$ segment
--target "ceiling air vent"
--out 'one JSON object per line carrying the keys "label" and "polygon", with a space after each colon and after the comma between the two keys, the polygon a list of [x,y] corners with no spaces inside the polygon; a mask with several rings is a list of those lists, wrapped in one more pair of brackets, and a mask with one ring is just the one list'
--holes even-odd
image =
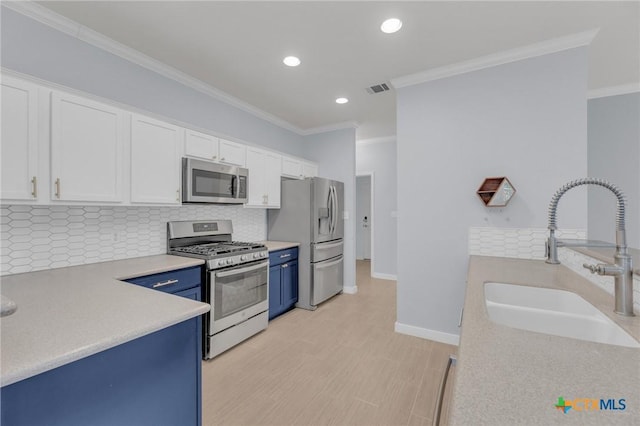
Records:
{"label": "ceiling air vent", "polygon": [[380,84],[374,85],[366,88],[366,91],[370,94],[376,94],[391,90],[390,89],[386,82]]}

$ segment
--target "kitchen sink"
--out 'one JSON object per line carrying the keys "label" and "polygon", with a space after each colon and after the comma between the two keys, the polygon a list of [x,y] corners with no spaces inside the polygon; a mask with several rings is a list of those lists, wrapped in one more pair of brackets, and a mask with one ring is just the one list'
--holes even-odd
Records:
{"label": "kitchen sink", "polygon": [[488,282],[484,284],[485,296],[485,301],[490,319],[495,323],[518,329],[600,343],[636,348],[640,348],[640,343],[632,337],[599,310],[577,294],[568,291],[504,283]]}

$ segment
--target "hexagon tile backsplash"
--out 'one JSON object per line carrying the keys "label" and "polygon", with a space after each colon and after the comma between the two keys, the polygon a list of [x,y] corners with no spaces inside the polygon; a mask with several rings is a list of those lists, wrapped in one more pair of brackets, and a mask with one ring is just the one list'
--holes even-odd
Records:
{"label": "hexagon tile backsplash", "polygon": [[0,275],[10,274],[113,260],[166,253],[166,222],[180,220],[232,219],[233,224],[233,236],[234,240],[257,241],[266,239],[267,233],[266,209],[248,209],[238,206],[192,205],[176,207],[49,206],[3,205],[0,209],[1,238],[0,243]]}

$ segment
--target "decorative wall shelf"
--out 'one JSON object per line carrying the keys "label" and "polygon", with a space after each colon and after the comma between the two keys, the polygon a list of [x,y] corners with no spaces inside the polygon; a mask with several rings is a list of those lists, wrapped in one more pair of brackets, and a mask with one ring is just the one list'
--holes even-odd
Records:
{"label": "decorative wall shelf", "polygon": [[514,187],[506,177],[489,177],[491,178],[486,178],[480,187],[476,192],[485,205],[489,207],[499,207],[506,206],[515,193],[516,191]]}

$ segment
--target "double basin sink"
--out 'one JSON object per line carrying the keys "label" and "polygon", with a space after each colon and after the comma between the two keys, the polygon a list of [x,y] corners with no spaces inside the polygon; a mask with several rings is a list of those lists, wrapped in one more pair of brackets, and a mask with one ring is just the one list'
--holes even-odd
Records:
{"label": "double basin sink", "polygon": [[513,328],[570,338],[612,345],[635,348],[640,348],[640,344],[613,321],[584,299],[576,294],[568,291],[505,283],[487,282],[484,286],[485,302],[489,317],[495,323]]}

